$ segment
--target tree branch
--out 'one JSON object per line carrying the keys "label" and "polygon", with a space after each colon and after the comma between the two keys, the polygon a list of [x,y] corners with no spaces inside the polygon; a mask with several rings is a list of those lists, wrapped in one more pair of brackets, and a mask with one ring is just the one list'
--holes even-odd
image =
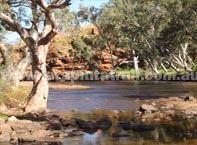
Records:
{"label": "tree branch", "polygon": [[48,9],[57,9],[57,8],[61,9],[65,8],[70,5],[71,5],[70,1],[71,3],[71,0],[67,0],[64,2],[59,4],[59,1],[57,0],[55,2],[50,5],[49,5]]}
{"label": "tree branch", "polygon": [[45,14],[46,18],[45,22],[45,26],[41,36],[41,41],[40,39],[39,44],[46,44],[52,40],[55,36],[57,33],[57,28],[56,30],[57,25],[53,14],[52,14],[48,11],[46,11]]}
{"label": "tree branch", "polygon": [[37,4],[34,2],[32,2],[31,6],[33,18],[32,24],[32,28],[30,29],[36,29],[34,30],[38,31],[38,22],[39,24],[38,20],[39,22],[39,17],[37,8]]}
{"label": "tree branch", "polygon": [[43,44],[44,45],[51,41],[55,36],[57,33],[56,29],[52,29],[45,37],[40,40],[38,44],[41,44],[39,45]]}
{"label": "tree branch", "polygon": [[49,5],[43,0],[31,0],[32,2],[36,2],[40,7],[46,11],[49,11],[53,9],[62,9],[67,7],[67,6],[71,5],[71,0],[65,0],[64,2],[60,3],[59,4],[60,0],[56,0]]}
{"label": "tree branch", "polygon": [[[46,18],[45,19],[44,29],[42,33],[41,38],[39,42],[39,44],[46,44],[52,40],[55,36],[57,33],[57,28],[56,30],[57,26],[56,21],[53,14],[51,10],[54,9],[62,9],[70,5],[71,0],[66,0],[63,2],[59,1],[61,0],[57,0],[53,1],[49,6],[44,0],[31,0],[32,3],[36,3],[37,4],[44,10],[43,13],[44,13]],[[49,26],[51,27],[49,30]],[[46,32],[47,31],[49,32]]]}
{"label": "tree branch", "polygon": [[56,4],[60,2],[62,0],[54,0],[52,3],[52,4]]}
{"label": "tree branch", "polygon": [[31,0],[32,3],[35,3],[39,5],[43,10],[47,11],[48,5],[45,1],[41,0]]}
{"label": "tree branch", "polygon": [[45,35],[45,33],[43,30],[42,36],[45,36],[38,42],[41,44],[46,44],[52,40],[55,36],[57,33],[57,28],[56,30],[57,26],[56,21],[52,12],[51,13],[51,9],[55,9],[58,8],[62,9],[65,8],[65,7],[70,5],[70,1],[72,0],[67,0],[64,2],[60,4],[58,3],[61,1],[57,0],[55,1],[50,5],[49,6],[42,0],[40,0],[38,4],[45,10],[44,14],[45,12],[46,21],[45,19],[46,23],[45,25],[47,28],[49,24],[51,26],[51,30]]}
{"label": "tree branch", "polygon": [[12,28],[10,29],[14,29],[12,30],[19,32],[17,33],[21,33],[22,29],[23,28],[20,28],[19,24],[18,24],[15,22],[8,16],[3,13],[0,13],[0,18],[4,23],[10,27]]}
{"label": "tree branch", "polygon": [[10,27],[13,31],[17,32],[25,42],[32,43],[33,40],[26,29],[22,28],[18,23],[14,21],[8,16],[3,13],[0,13],[0,20]]}

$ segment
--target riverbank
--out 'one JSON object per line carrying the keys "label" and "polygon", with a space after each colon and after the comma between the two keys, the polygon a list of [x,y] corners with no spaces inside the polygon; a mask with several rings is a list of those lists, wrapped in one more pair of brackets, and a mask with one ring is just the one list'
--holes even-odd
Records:
{"label": "riverbank", "polygon": [[[85,89],[90,89],[91,87],[83,85],[78,84],[73,82],[74,83],[70,82],[63,82],[65,83],[58,82],[60,83],[53,82],[49,82],[49,88],[52,89],[61,89],[70,90]],[[31,88],[33,86],[33,82],[31,81],[22,81],[19,83],[19,87],[20,86]]]}
{"label": "riverbank", "polygon": [[[72,144],[93,144],[95,141],[101,144],[109,143],[113,144],[115,143],[123,145],[138,145],[140,142],[146,144],[166,144],[181,145],[184,143],[185,145],[193,143],[193,145],[197,143],[197,137],[194,131],[197,126],[197,122],[195,119],[197,112],[188,113],[184,112],[194,106],[196,109],[197,100],[191,97],[182,98],[171,97],[163,99],[146,100],[146,105],[144,101],[138,111],[112,110],[97,109],[90,112],[67,111],[49,110],[45,112],[33,114],[19,114],[14,116],[10,115],[0,115],[0,144],[23,144],[28,145],[34,143],[40,145],[44,144],[48,145],[53,144]],[[183,108],[183,105],[188,106]]]}
{"label": "riverbank", "polygon": [[150,99],[146,99],[144,103],[141,106],[138,111],[137,111],[134,113],[142,119],[140,120],[144,122],[149,121],[158,122],[166,120],[174,120],[172,119],[176,116],[180,116],[185,118],[186,119],[191,119],[196,117],[197,115],[197,99],[195,96],[189,95],[188,96],[172,97],[160,98]]}
{"label": "riverbank", "polygon": [[83,135],[83,133],[78,129],[77,128],[76,120],[71,118],[58,116],[58,115],[48,112],[42,112],[44,113],[35,114],[31,114],[31,113],[23,115],[9,116],[5,116],[4,114],[4,119],[0,118],[0,143],[9,144],[31,143],[43,144],[44,143],[48,145],[49,144],[62,144],[65,137]]}
{"label": "riverbank", "polygon": [[[44,112],[32,114],[31,113],[25,114],[17,114],[13,109],[13,114],[5,115],[0,115],[0,143],[7,144],[33,143],[50,145],[51,144],[65,144],[65,140],[70,140],[72,144],[78,140],[79,144],[84,141],[83,137],[87,136],[92,137],[99,135],[103,140],[96,140],[101,143],[110,142],[114,142],[109,138],[118,139],[125,138],[125,141],[119,142],[123,145],[132,144],[137,144],[139,140],[145,143],[155,144],[159,142],[162,144],[174,142],[178,139],[180,140],[174,145],[181,145],[181,139],[185,144],[193,142],[195,145],[197,136],[192,130],[197,127],[197,122],[195,118],[197,114],[197,99],[192,96],[187,96],[185,97],[173,97],[154,99],[148,99],[141,102],[142,104],[137,111],[113,110],[109,110],[97,109],[90,112],[68,111],[48,110]],[[176,130],[179,130],[179,136],[177,136]],[[71,136],[76,138],[71,141]],[[85,143],[89,143],[88,139]],[[6,112],[6,111],[0,113],[2,114]],[[187,128],[187,131],[184,129]]]}

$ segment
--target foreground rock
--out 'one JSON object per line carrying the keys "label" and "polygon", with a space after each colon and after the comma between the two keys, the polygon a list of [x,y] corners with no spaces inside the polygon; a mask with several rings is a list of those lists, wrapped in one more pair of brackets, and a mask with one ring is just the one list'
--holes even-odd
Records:
{"label": "foreground rock", "polygon": [[11,127],[7,124],[5,123],[1,123],[0,126],[0,142],[7,142],[11,141],[12,137],[11,139],[12,130]]}
{"label": "foreground rock", "polygon": [[[142,121],[145,121],[143,122],[150,120],[158,122],[164,120],[162,121],[167,120],[171,120],[173,116],[177,115],[176,114],[176,112],[174,106],[175,105],[169,104],[159,104],[160,107],[154,109],[154,112],[153,110],[151,111],[152,110],[145,111],[142,113],[141,114],[139,113],[141,116]],[[138,110],[141,110],[141,106],[140,109]],[[149,109],[151,108],[150,106]]]}
{"label": "foreground rock", "polygon": [[64,115],[60,115],[52,113],[48,113],[44,112],[46,113],[34,114],[27,114],[19,116],[13,116],[9,117],[6,119],[1,119],[0,122],[0,144],[10,143],[19,144],[23,142],[27,142],[31,143],[31,142],[50,144],[63,144],[63,139],[66,137],[80,136],[84,134],[84,132],[91,134],[95,133],[99,130],[107,130],[111,128],[112,124],[111,120],[108,118],[102,118],[98,120],[90,120],[88,121],[80,119],[72,118],[65,117]]}
{"label": "foreground rock", "polygon": [[62,144],[63,139],[66,137],[71,136],[82,135],[81,131],[78,129],[73,129],[73,132],[68,133],[64,130],[71,128],[76,127],[76,123],[74,119],[68,118],[63,118],[59,116],[51,114],[40,114],[42,115],[34,114],[27,114],[27,115],[16,117],[14,116],[10,117],[6,120],[1,119],[0,126],[0,143],[11,142],[11,143],[26,142],[40,142],[53,143],[58,144],[58,143]]}
{"label": "foreground rock", "polygon": [[7,106],[6,108],[5,104],[1,104],[0,107],[0,113],[3,112],[7,111]]}
{"label": "foreground rock", "polygon": [[181,112],[188,116],[196,116],[197,114],[197,107],[190,107],[186,109]]}
{"label": "foreground rock", "polygon": [[[141,119],[141,121],[145,122],[150,121],[156,121],[156,122],[173,120],[173,117],[179,115],[183,117],[190,118],[195,118],[197,114],[197,99],[193,96],[182,96],[178,97],[172,97],[160,98],[152,100],[148,100],[147,103],[148,104],[142,104],[139,109],[139,110],[135,112],[135,116],[136,116]],[[148,105],[151,104],[152,102],[152,105]]]}
{"label": "foreground rock", "polygon": [[111,120],[107,118],[102,118],[104,119],[101,119],[97,121],[92,120],[88,121],[83,120],[79,119],[76,120],[76,122],[79,128],[83,130],[85,132],[91,134],[95,133],[98,129],[103,130],[109,130],[107,129],[111,128],[112,124]]}
{"label": "foreground rock", "polygon": [[193,101],[195,98],[192,96],[186,96],[185,98],[184,96],[184,101]]}

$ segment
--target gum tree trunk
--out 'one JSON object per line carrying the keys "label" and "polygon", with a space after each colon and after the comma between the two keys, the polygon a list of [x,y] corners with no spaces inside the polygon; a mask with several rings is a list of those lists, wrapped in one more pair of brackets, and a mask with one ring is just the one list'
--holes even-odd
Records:
{"label": "gum tree trunk", "polygon": [[[31,21],[31,28],[26,28],[21,25],[18,21],[13,20],[9,15],[0,11],[0,20],[11,30],[17,32],[29,48],[31,52],[32,56],[32,70],[34,79],[33,82],[33,87],[31,92],[27,99],[26,106],[25,104],[24,111],[27,112],[38,112],[42,110],[44,111],[47,107],[48,91],[48,83],[46,67],[46,58],[49,46],[51,41],[57,33],[57,25],[56,20],[53,13],[55,9],[63,9],[70,5],[71,0],[56,0],[52,1],[38,0],[32,0],[28,1],[18,2],[13,1],[8,3],[5,1],[8,7],[12,8],[19,5],[28,6],[31,10],[30,23]],[[39,28],[40,24],[43,24],[43,29],[39,33]],[[42,16],[42,18],[39,17]]]}
{"label": "gum tree trunk", "polygon": [[25,108],[25,112],[32,112],[43,111],[47,108],[48,90],[48,82],[46,66],[46,58],[48,50],[49,44],[45,45],[36,45],[32,50],[32,61],[33,59],[32,65],[33,79],[34,77],[33,83],[33,87],[31,92],[28,98],[26,107]]}
{"label": "gum tree trunk", "polygon": [[26,51],[26,55],[18,64],[14,64],[13,59],[14,58],[13,56],[14,50],[12,48],[8,48],[2,43],[0,43],[0,52],[2,56],[3,61],[2,62],[2,66],[3,66],[0,70],[0,78],[1,80],[10,81],[14,86],[18,86],[19,82],[22,77],[25,70],[30,63],[31,61],[31,53]]}
{"label": "gum tree trunk", "polygon": [[138,65],[139,61],[138,63],[138,58],[135,53],[135,50],[133,48],[132,52],[133,56],[134,68],[136,72],[137,72],[139,68]]}

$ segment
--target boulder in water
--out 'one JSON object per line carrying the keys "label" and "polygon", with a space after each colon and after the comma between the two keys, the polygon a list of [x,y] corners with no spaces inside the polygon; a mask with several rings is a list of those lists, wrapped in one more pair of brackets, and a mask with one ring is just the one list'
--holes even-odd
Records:
{"label": "boulder in water", "polygon": [[155,112],[159,110],[155,107],[156,106],[146,104],[142,104],[139,109],[139,111],[143,112],[141,113],[148,112]]}

